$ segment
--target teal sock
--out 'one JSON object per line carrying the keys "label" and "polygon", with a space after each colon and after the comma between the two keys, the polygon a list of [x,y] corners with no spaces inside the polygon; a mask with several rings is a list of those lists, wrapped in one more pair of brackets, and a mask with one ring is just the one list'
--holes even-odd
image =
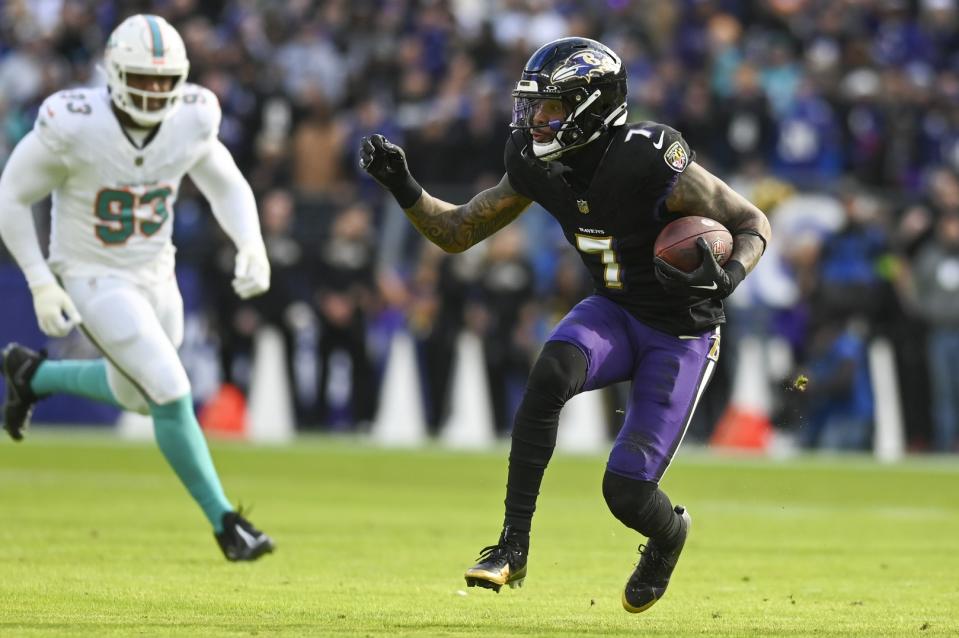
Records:
{"label": "teal sock", "polygon": [[222,531],[222,514],[234,510],[225,495],[211,457],[207,444],[193,410],[192,398],[189,394],[170,403],[160,405],[150,402],[150,409],[154,422],[156,440],[162,452],[181,481],[201,508],[217,533]]}
{"label": "teal sock", "polygon": [[103,358],[94,360],[75,360],[47,361],[42,362],[30,382],[31,389],[39,395],[55,393],[65,393],[85,397],[120,407],[108,384],[106,362]]}

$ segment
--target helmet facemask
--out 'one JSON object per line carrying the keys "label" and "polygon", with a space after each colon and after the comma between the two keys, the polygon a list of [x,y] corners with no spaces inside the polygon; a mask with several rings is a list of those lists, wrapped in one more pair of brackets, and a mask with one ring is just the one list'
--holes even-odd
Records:
{"label": "helmet facemask", "polygon": [[[178,108],[187,74],[186,70],[176,75],[166,74],[158,74],[152,71],[146,73],[138,69],[122,68],[114,64],[107,67],[108,78],[114,74],[114,78],[109,83],[112,101],[120,109],[128,114],[139,125],[152,127],[160,123]],[[155,91],[130,87],[128,76],[131,74],[172,78],[173,82],[172,87],[166,91]],[[150,100],[162,102],[158,108],[151,108]]]}
{"label": "helmet facemask", "polygon": [[[617,105],[610,103],[616,100],[614,85],[596,85],[589,87],[581,87],[559,93],[543,92],[538,91],[535,82],[521,81],[513,92],[514,102],[512,128],[524,130],[535,158],[544,161],[554,160],[597,139],[608,127],[624,124],[627,116],[625,98]],[[561,119],[536,120],[536,116],[544,100],[559,101],[563,106],[565,116]],[[549,140],[537,141],[534,131],[551,130],[555,135]]]}

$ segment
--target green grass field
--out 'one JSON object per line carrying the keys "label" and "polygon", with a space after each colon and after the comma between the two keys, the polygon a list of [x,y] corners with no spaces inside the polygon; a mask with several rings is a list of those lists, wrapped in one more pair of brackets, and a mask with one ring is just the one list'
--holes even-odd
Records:
{"label": "green grass field", "polygon": [[104,435],[55,434],[39,430],[24,444],[0,443],[0,636],[764,636],[959,636],[959,459],[914,461],[886,468],[865,459],[810,459],[785,462],[715,458],[689,450],[670,469],[664,485],[675,501],[687,504],[694,519],[692,533],[667,597],[643,615],[629,615],[620,607],[620,591],[636,559],[637,538],[608,514],[600,492],[603,457],[556,457],[547,474],[534,527],[529,576],[525,588],[500,592],[465,588],[462,574],[483,546],[495,541],[501,521],[507,453],[458,454],[440,450],[386,451],[343,440],[313,439],[288,448],[257,448],[236,444],[214,444],[214,454],[231,499],[255,506],[251,519],[277,539],[279,552],[253,565],[224,562],[203,519],[153,446],[118,442]]}

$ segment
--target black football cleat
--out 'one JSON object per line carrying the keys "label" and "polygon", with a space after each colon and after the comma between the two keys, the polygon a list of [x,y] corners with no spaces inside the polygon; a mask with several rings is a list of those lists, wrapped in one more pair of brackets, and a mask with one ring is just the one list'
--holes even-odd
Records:
{"label": "black football cleat", "polygon": [[465,571],[465,579],[468,587],[476,586],[491,589],[498,593],[503,585],[507,585],[511,588],[522,587],[527,573],[528,550],[516,543],[509,541],[505,530],[501,535],[498,544],[482,548],[477,564]]}
{"label": "black football cleat", "polygon": [[28,428],[35,403],[42,398],[32,390],[30,383],[37,370],[46,357],[45,353],[32,350],[16,343],[9,343],[2,352],[2,373],[5,383],[5,402],[3,408],[4,428],[15,442],[22,440],[26,429]]}
{"label": "black football cleat", "polygon": [[223,531],[215,534],[216,540],[228,561],[254,561],[263,555],[274,551],[275,545],[271,538],[257,529],[238,512],[227,512],[222,517]]}
{"label": "black football cleat", "polygon": [[639,613],[648,609],[664,595],[671,576],[680,556],[691,526],[691,518],[684,507],[678,505],[673,509],[681,518],[681,531],[677,546],[666,550],[661,549],[655,541],[651,539],[646,545],[640,546],[641,560],[626,584],[622,596],[622,603],[625,610],[631,613]]}

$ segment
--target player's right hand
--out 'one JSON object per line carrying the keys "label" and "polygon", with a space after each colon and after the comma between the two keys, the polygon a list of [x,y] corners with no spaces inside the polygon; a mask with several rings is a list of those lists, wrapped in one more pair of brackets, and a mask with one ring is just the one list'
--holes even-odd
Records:
{"label": "player's right hand", "polygon": [[72,300],[63,288],[56,283],[48,283],[31,288],[36,316],[40,330],[46,335],[52,337],[64,337],[76,326],[82,323],[82,318]]}
{"label": "player's right hand", "polygon": [[392,143],[380,134],[374,134],[361,140],[359,165],[378,182],[390,191],[401,188],[411,176],[407,164],[405,154],[402,148]]}
{"label": "player's right hand", "polygon": [[376,181],[389,190],[402,208],[407,209],[411,207],[419,200],[423,193],[423,189],[413,178],[409,171],[404,151],[398,146],[388,141],[383,135],[374,134],[361,140],[359,164],[362,168],[373,177]]}

